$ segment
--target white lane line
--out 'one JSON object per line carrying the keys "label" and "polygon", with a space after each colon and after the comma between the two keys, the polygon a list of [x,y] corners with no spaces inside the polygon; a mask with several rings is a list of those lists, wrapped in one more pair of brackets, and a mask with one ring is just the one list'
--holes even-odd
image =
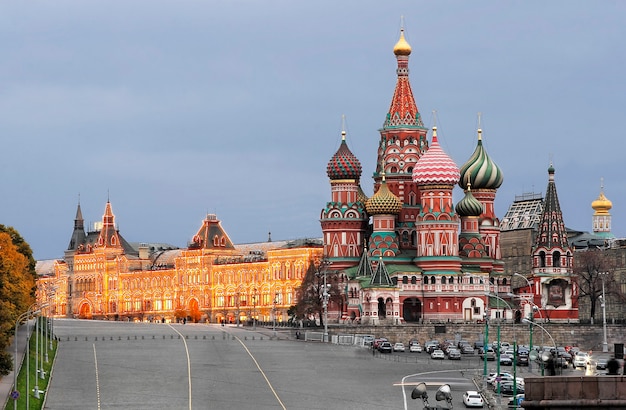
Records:
{"label": "white lane line", "polygon": [[259,364],[247,347],[240,338],[234,335],[232,336],[236,338],[246,351],[254,362],[260,372],[264,378],[270,389],[274,395],[278,402],[282,408],[282,409],[286,410],[286,408],[275,390],[264,372],[261,368]]}
{"label": "white lane line", "polygon": [[97,360],[96,347],[94,343],[93,346],[94,357],[95,369],[96,384],[97,402],[97,409],[100,410],[101,407],[100,402],[100,391],[99,382],[98,365]]}
{"label": "white lane line", "polygon": [[189,410],[192,410],[192,388],[191,369],[189,352],[185,336],[183,335],[170,324],[168,322],[168,326],[173,330],[179,335],[180,335],[182,340],[184,344],[185,349],[187,358],[188,376],[188,386],[189,406]]}

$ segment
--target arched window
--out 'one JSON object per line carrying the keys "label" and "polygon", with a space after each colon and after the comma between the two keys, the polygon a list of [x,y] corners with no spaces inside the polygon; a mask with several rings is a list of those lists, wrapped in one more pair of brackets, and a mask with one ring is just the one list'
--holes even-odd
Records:
{"label": "arched window", "polygon": [[447,277],[443,276],[441,278],[441,282],[442,286],[444,284],[446,284],[446,278]]}

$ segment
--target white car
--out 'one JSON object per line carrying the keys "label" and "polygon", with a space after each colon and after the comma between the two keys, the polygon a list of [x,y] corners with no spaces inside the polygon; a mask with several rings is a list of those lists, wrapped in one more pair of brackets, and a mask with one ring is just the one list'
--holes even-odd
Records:
{"label": "white car", "polygon": [[589,357],[588,353],[579,351],[574,357],[573,360],[573,366],[576,367],[585,367],[588,365],[589,361]]}
{"label": "white car", "polygon": [[463,395],[463,402],[466,407],[478,407],[482,408],[484,406],[484,402],[482,397],[479,392],[475,391],[466,391]]}
{"label": "white car", "polygon": [[435,349],[431,354],[431,359],[443,360],[445,357],[445,355],[443,351],[439,349]]}
{"label": "white car", "polygon": [[418,343],[414,343],[410,345],[409,351],[411,352],[415,352],[420,353],[423,351],[422,346]]}
{"label": "white car", "polygon": [[393,349],[394,352],[405,352],[405,347],[403,343],[399,342],[398,342],[394,344]]}

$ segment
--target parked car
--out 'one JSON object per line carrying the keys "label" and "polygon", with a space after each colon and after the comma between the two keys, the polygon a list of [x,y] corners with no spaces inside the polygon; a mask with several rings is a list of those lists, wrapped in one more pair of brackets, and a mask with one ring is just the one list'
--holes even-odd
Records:
{"label": "parked car", "polygon": [[373,344],[373,348],[378,349],[381,343],[389,341],[385,338],[376,338],[378,339],[374,339]]}
{"label": "parked car", "polygon": [[589,357],[588,353],[579,351],[574,357],[573,361],[573,365],[575,368],[578,367],[585,367],[588,365],[589,361]]}
{"label": "parked car", "polygon": [[399,342],[398,342],[393,345],[393,351],[396,352],[405,352],[405,347],[403,343]]}
{"label": "parked car", "polygon": [[439,349],[435,349],[431,354],[431,359],[443,360],[445,357],[445,355],[443,351]]}
{"label": "parked car", "polygon": [[509,366],[513,364],[512,356],[508,355],[510,354],[502,353],[500,356],[500,365],[505,365]]}
{"label": "parked car", "polygon": [[481,354],[481,359],[484,360],[490,361],[494,361],[496,356],[494,350],[490,348],[489,348]]}
{"label": "parked car", "polygon": [[529,364],[529,355],[528,351],[518,351],[518,353],[516,356],[516,364],[519,366],[528,366]]}
{"label": "parked car", "polygon": [[467,344],[466,344],[461,347],[461,353],[464,354],[473,354],[475,353],[474,349],[471,345]]}
{"label": "parked car", "polygon": [[426,342],[424,347],[425,349],[428,353],[432,353],[434,350],[439,349],[439,342],[435,340],[434,340]]}
{"label": "parked car", "polygon": [[[500,393],[503,395],[512,396],[514,393],[514,389],[515,387],[513,382],[507,382],[509,381],[505,382],[500,383]],[[524,392],[524,385],[522,385],[518,383],[516,389],[516,394],[523,394]]]}
{"label": "parked car", "polygon": [[381,342],[378,347],[379,352],[384,353],[391,353],[392,351],[392,346],[390,342],[384,341],[385,342]]}
{"label": "parked car", "polygon": [[460,360],[461,358],[461,352],[457,349],[450,349],[448,352],[448,359],[451,360]]}
{"label": "parked car", "polygon": [[363,344],[366,346],[371,346],[373,343],[375,339],[373,336],[369,335],[365,335],[364,337],[363,335]]}
{"label": "parked car", "polygon": [[608,365],[608,358],[606,357],[597,357],[595,361],[597,370],[606,370]]}
{"label": "parked car", "polygon": [[410,352],[414,352],[421,353],[423,350],[422,346],[418,343],[412,343],[414,344],[410,344],[409,351]]}
{"label": "parked car", "polygon": [[476,391],[466,391],[463,395],[463,402],[466,408],[467,407],[478,407],[482,408],[484,406],[484,402],[482,397],[480,393]]}

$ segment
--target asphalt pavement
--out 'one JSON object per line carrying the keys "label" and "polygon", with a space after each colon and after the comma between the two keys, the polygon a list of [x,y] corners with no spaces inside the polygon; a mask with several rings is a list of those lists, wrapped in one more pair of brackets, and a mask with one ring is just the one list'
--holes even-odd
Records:
{"label": "asphalt pavement", "polygon": [[[413,409],[422,407],[421,400],[411,400],[411,390],[420,382],[427,383],[430,405],[436,405],[435,392],[444,383],[452,387],[452,402],[455,408],[463,407],[462,395],[465,390],[477,390],[482,379],[483,363],[475,356],[464,356],[461,361],[433,360],[425,353],[398,353],[382,355],[368,348],[298,340],[293,339],[291,330],[239,327],[232,325],[134,323],[60,319],[55,321],[55,332],[60,341],[44,409],[253,409],[257,410],[274,409]],[[527,368],[518,368],[518,375],[522,377],[529,372]],[[493,371],[496,363],[490,362],[488,371]],[[501,371],[513,371],[509,366],[502,366]],[[3,397],[7,397],[8,392],[1,391]]]}

